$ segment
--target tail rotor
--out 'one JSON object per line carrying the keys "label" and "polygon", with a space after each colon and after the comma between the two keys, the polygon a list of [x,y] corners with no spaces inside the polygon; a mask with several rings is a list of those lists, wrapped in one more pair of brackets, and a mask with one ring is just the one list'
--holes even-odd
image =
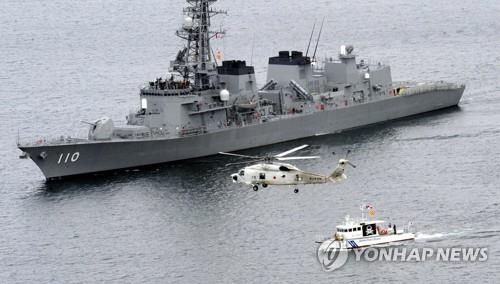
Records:
{"label": "tail rotor", "polygon": [[[343,165],[347,164],[354,168],[357,168],[357,166],[348,160],[349,154],[352,152],[349,148],[346,153],[344,158],[339,159],[339,165]],[[333,152],[331,153],[334,155],[337,153]]]}
{"label": "tail rotor", "polygon": [[[352,150],[348,150],[346,153],[345,158],[340,158],[337,166],[333,173],[329,176],[330,180],[334,182],[338,182],[346,179],[347,177],[344,173],[346,164],[354,168],[358,167],[357,166],[349,161],[348,157]],[[335,155],[335,152],[332,152],[333,155]]]}

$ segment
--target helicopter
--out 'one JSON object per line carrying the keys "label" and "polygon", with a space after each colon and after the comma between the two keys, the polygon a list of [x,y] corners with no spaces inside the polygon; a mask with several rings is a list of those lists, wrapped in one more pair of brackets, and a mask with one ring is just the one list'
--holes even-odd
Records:
{"label": "helicopter", "polygon": [[238,172],[231,175],[232,183],[240,183],[252,186],[254,191],[258,191],[260,184],[264,189],[270,185],[279,185],[296,186],[294,190],[295,194],[299,192],[298,185],[315,184],[322,184],[331,182],[336,183],[346,179],[347,177],[344,173],[347,164],[356,169],[356,165],[352,164],[347,158],[351,150],[348,150],[345,158],[339,159],[338,164],[334,171],[329,175],[325,175],[316,173],[312,173],[304,171],[291,164],[280,162],[283,161],[293,160],[316,159],[320,156],[308,156],[286,157],[286,156],[309,146],[310,145],[303,145],[273,156],[265,156],[267,157],[243,155],[231,153],[219,152],[219,154],[250,159],[250,161],[231,163],[226,165],[244,164],[254,162],[259,163],[242,168]]}

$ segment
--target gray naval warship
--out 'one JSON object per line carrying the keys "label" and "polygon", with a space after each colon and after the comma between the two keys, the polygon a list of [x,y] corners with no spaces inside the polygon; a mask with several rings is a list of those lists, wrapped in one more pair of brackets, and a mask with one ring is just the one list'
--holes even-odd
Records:
{"label": "gray naval warship", "polygon": [[71,176],[131,168],[205,156],[255,147],[307,137],[332,133],[454,106],[458,104],[462,96],[465,86],[446,82],[392,82],[390,66],[380,64],[369,64],[362,60],[357,61],[352,45],[341,46],[337,58],[316,59],[316,50],[309,56],[310,39],[306,53],[298,51],[280,51],[278,56],[270,57],[268,63],[267,82],[258,89],[254,68],[239,60],[218,62],[209,42],[218,33],[211,30],[211,17],[226,12],[212,8],[215,0],[186,0],[187,6],[184,10],[185,21],[175,34],[186,43],[172,62],[167,76],[147,83],[140,90],[140,107],[128,115],[126,125],[115,125],[112,119],[105,117],[89,123],[88,138],[61,137],[56,139],[43,139],[27,142],[18,141],[18,147],[23,153],[20,157],[29,158],[35,162],[48,180]]}

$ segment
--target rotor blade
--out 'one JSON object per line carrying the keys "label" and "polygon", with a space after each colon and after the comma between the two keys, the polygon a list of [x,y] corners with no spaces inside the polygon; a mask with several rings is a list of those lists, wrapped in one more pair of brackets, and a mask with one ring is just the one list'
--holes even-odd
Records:
{"label": "rotor blade", "polygon": [[321,157],[319,156],[301,156],[303,157],[298,156],[296,157],[279,157],[275,159],[281,161],[294,160],[298,160],[313,159],[317,159]]}
{"label": "rotor blade", "polygon": [[226,167],[229,166],[243,164],[247,164],[254,163],[259,161],[261,160],[253,160],[251,161],[247,161],[237,162],[225,164]]}
{"label": "rotor blade", "polygon": [[253,159],[262,159],[262,157],[252,156],[236,154],[223,152],[219,152],[219,154],[231,156],[241,157]]}
{"label": "rotor blade", "polygon": [[354,168],[358,167],[357,166],[350,162],[346,162]]}
{"label": "rotor blade", "polygon": [[346,154],[345,159],[347,159],[349,155],[351,152],[351,151],[352,150],[348,149]]}
{"label": "rotor blade", "polygon": [[305,148],[309,146],[310,145],[305,144],[305,145],[300,146],[287,151],[276,155],[274,157],[278,158],[283,157],[290,154]]}

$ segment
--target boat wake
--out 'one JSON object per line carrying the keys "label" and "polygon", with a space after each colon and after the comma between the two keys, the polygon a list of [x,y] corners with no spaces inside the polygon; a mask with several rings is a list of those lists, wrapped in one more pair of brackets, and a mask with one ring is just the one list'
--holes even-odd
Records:
{"label": "boat wake", "polygon": [[438,233],[428,234],[421,232],[415,233],[415,242],[436,242],[441,241],[447,239],[473,239],[494,238],[500,236],[500,229],[491,229],[493,230],[476,231],[478,230],[472,231],[473,230],[467,231],[454,232],[444,233]]}
{"label": "boat wake", "polygon": [[463,234],[462,232],[440,233],[426,234],[427,233],[417,232],[415,235],[415,241],[418,242],[435,242],[454,237],[456,237]]}
{"label": "boat wake", "polygon": [[470,239],[475,239],[494,238],[498,238],[500,235],[500,229],[492,229],[490,230],[477,231],[472,235],[466,236],[463,238]]}

